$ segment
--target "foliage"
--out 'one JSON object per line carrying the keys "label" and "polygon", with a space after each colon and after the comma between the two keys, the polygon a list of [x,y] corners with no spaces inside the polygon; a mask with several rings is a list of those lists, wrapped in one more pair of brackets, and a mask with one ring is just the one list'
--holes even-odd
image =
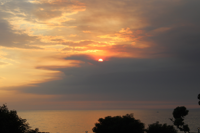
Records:
{"label": "foliage", "polygon": [[155,122],[157,123],[150,124],[148,128],[146,129],[146,133],[177,133],[177,131],[173,126],[165,124],[159,124],[159,122]]}
{"label": "foliage", "polygon": [[38,133],[39,131],[39,129],[37,128],[34,130],[31,129],[27,132],[30,133]]}
{"label": "foliage", "polygon": [[38,129],[34,130],[30,129],[30,127],[28,123],[27,124],[26,119],[23,119],[17,115],[17,111],[13,110],[10,110],[10,112],[5,104],[2,105],[4,106],[0,106],[0,132],[3,133],[34,133],[39,130]]}
{"label": "foliage", "polygon": [[173,115],[174,119],[170,119],[173,123],[180,131],[184,131],[186,133],[186,132],[190,133],[190,130],[187,124],[184,123],[184,118],[187,114],[188,115],[189,110],[185,109],[187,108],[183,106],[181,107],[176,107],[173,112]]}
{"label": "foliage", "polygon": [[[200,94],[198,94],[198,99],[200,100]],[[200,101],[197,103],[200,105]]]}
{"label": "foliage", "polygon": [[144,124],[137,120],[133,117],[133,114],[128,114],[124,116],[113,116],[115,117],[108,116],[103,119],[104,118],[100,118],[98,121],[98,123],[96,123],[94,128],[92,129],[94,133],[144,133]]}

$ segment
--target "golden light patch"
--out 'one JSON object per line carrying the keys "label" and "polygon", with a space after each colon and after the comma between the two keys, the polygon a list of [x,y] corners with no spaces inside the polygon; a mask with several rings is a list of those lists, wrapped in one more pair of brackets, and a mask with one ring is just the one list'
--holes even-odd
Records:
{"label": "golden light patch", "polygon": [[91,33],[91,31],[81,31],[84,33]]}
{"label": "golden light patch", "polygon": [[103,62],[103,59],[99,58],[101,59],[98,59],[99,62]]}
{"label": "golden light patch", "polygon": [[77,37],[77,35],[76,34],[73,34],[69,35],[69,37]]}
{"label": "golden light patch", "polygon": [[131,28],[123,28],[118,32],[123,33],[132,34],[133,32],[129,29]]}

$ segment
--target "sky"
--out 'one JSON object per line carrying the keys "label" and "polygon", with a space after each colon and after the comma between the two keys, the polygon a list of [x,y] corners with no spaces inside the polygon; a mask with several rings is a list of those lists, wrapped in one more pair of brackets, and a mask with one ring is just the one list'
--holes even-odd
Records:
{"label": "sky", "polygon": [[[200,92],[200,17],[199,0],[0,0],[0,104],[6,104],[10,109],[25,110],[39,110],[86,109],[172,109],[178,106],[184,106],[188,108],[199,108],[197,96]],[[97,61],[103,58],[103,62]]]}

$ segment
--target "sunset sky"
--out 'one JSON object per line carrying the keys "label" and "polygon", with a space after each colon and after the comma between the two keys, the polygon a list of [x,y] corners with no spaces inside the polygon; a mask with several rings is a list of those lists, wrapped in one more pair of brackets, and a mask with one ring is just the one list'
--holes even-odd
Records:
{"label": "sunset sky", "polygon": [[153,109],[174,108],[178,106],[185,106],[188,108],[199,108],[197,96],[200,92],[200,4],[200,0],[0,0],[0,105],[6,103],[10,109],[24,110],[63,109]]}

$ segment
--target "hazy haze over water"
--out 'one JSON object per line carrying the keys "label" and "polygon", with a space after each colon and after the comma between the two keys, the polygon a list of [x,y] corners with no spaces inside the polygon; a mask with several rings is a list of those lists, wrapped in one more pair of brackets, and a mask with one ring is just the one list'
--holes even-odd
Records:
{"label": "hazy haze over water", "polygon": [[[27,119],[28,122],[32,128],[39,128],[41,132],[60,133],[85,133],[85,131],[88,131],[88,133],[92,133],[92,129],[99,118],[103,118],[107,116],[112,116],[123,115],[132,113],[134,114],[134,118],[138,119],[145,124],[145,128],[149,124],[154,123],[158,120],[161,124],[166,123],[172,125],[172,122],[168,119],[173,117],[172,116],[172,111],[174,110],[56,110],[58,111],[50,110],[46,110],[44,111],[18,111],[19,117],[20,115],[23,119]],[[189,110],[189,114],[185,119],[185,123],[189,125],[191,132],[197,132],[197,127],[200,127],[198,124],[200,120],[200,117],[199,110]]]}

